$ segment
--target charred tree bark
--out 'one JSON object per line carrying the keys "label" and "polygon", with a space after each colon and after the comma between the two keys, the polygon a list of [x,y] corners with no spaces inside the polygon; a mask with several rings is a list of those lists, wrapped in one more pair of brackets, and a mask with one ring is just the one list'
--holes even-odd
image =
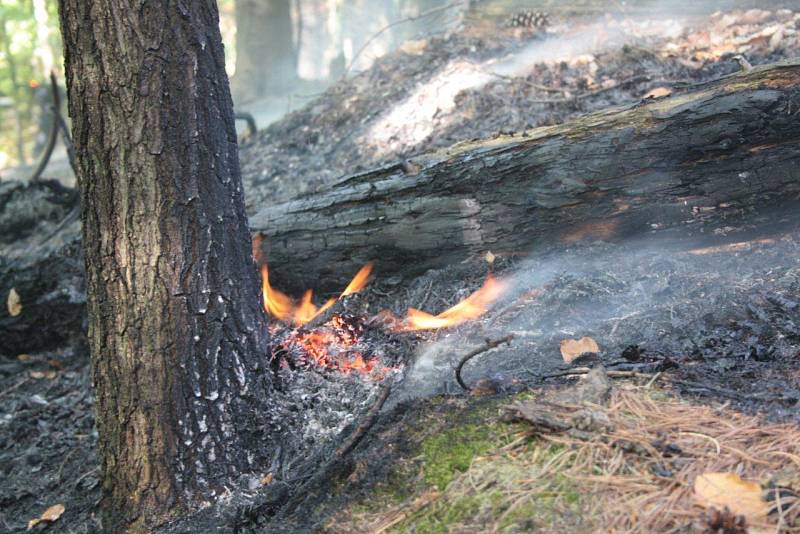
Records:
{"label": "charred tree bark", "polygon": [[233,90],[237,103],[244,102],[274,94],[280,94],[290,89],[297,78],[298,51],[295,47],[291,14],[291,0],[236,0],[235,5],[236,27],[236,72],[231,81]]}
{"label": "charred tree bark", "polygon": [[266,443],[271,383],[263,370],[268,351],[268,337],[244,209],[231,98],[225,72],[217,9],[214,0],[148,2],[140,5],[121,0],[59,0],[69,99],[80,178],[89,326],[104,495],[104,526],[106,530],[147,529],[225,491],[239,475],[258,469],[269,454]]}
{"label": "charred tree bark", "polygon": [[592,115],[563,125],[536,129],[521,135],[464,144],[406,163],[346,178],[324,192],[264,209],[251,218],[251,229],[264,235],[262,255],[270,264],[270,275],[283,287],[341,287],[349,274],[370,260],[381,276],[414,274],[451,265],[490,250],[495,254],[518,255],[555,246],[566,246],[584,239],[610,240],[651,233],[695,234],[714,231],[741,219],[757,224],[762,211],[780,204],[800,205],[800,119],[800,64],[794,63],[756,69],[701,86],[686,94]]}

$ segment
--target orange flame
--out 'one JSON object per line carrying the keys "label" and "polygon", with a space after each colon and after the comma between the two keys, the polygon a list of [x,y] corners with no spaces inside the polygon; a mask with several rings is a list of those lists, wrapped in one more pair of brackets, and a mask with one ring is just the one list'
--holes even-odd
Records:
{"label": "orange flame", "polygon": [[[279,320],[299,326],[306,324],[333,305],[337,299],[331,297],[319,309],[313,302],[313,294],[312,290],[307,290],[299,302],[295,303],[291,297],[275,289],[270,285],[267,265],[263,264],[261,268],[262,282],[262,295],[264,306],[268,313]],[[372,269],[372,263],[362,267],[338,298],[359,292],[365,287]]]}
{"label": "orange flame", "polygon": [[372,263],[368,263],[362,267],[352,280],[341,294],[339,298],[352,294],[360,292],[365,286],[372,270]]}
{"label": "orange flame", "polygon": [[449,309],[435,316],[413,308],[409,308],[405,319],[398,330],[403,331],[409,331],[435,329],[457,325],[479,317],[485,313],[492,302],[501,296],[506,289],[506,284],[496,280],[490,273],[483,286],[468,297]]}

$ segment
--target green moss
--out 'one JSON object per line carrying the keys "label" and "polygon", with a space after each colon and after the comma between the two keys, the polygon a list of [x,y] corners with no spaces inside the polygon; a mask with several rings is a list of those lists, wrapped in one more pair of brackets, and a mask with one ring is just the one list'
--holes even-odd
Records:
{"label": "green moss", "polygon": [[424,479],[427,484],[437,487],[440,491],[445,489],[454,477],[460,472],[466,471],[475,457],[486,453],[497,445],[490,426],[473,424],[460,427],[429,437],[422,442],[421,449],[423,460]]}
{"label": "green moss", "polygon": [[513,458],[504,455],[488,456],[471,465],[468,475],[451,482],[441,496],[432,504],[420,510],[398,525],[394,532],[444,533],[455,531],[468,526],[473,529],[506,532],[534,531],[544,528],[566,531],[573,531],[582,524],[581,499],[582,495],[574,482],[566,477],[551,473],[541,480],[545,483],[527,496],[520,493],[519,481],[538,477],[542,469],[553,459],[565,451],[563,446],[549,446],[537,455],[538,461],[534,464],[526,463],[525,458],[542,444],[532,443],[529,451]]}

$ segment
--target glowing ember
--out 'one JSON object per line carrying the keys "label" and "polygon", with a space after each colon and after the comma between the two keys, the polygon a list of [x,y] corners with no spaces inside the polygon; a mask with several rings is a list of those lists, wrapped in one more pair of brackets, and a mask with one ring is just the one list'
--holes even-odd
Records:
{"label": "glowing ember", "polygon": [[[364,324],[361,318],[340,314],[334,315],[322,325],[314,329],[301,328],[334,304],[338,300],[332,298],[318,308],[313,302],[313,294],[311,290],[306,291],[300,300],[296,301],[270,285],[267,265],[262,265],[262,286],[264,307],[270,315],[281,321],[296,326],[292,331],[281,330],[278,326],[270,326],[271,334],[283,338],[278,343],[282,350],[277,352],[286,366],[311,366],[338,371],[345,374],[357,372],[379,380],[391,369],[381,366],[377,356],[366,356],[360,342],[364,329]],[[386,330],[394,332],[405,332],[435,329],[457,325],[484,315],[489,307],[506,290],[506,284],[489,275],[481,288],[451,308],[437,315],[433,315],[410,307],[403,320],[384,310],[371,320],[372,325],[381,323]],[[367,264],[355,276],[338,298],[360,292],[365,286],[372,271],[372,264]]]}
{"label": "glowing ember", "polygon": [[352,317],[336,315],[323,326],[309,331],[302,329],[296,329],[290,332],[280,344],[285,351],[294,356],[292,362],[301,366],[308,366],[312,365],[320,368],[335,370],[345,374],[349,374],[354,371],[365,375],[370,375],[379,381],[390,368],[379,366],[380,360],[376,357],[366,357],[357,345],[363,332],[363,327],[359,321]]}

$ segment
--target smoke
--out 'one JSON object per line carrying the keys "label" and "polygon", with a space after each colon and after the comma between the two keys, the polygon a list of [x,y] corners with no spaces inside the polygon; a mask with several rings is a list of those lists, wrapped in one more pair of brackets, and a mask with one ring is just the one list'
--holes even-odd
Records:
{"label": "smoke", "polygon": [[[725,357],[749,357],[741,347],[767,333],[764,328],[782,328],[781,324],[750,326],[754,307],[769,306],[765,298],[800,298],[800,246],[791,238],[774,237],[707,248],[696,244],[670,245],[640,240],[620,244],[596,243],[579,250],[573,249],[523,262],[508,278],[513,288],[502,302],[498,302],[482,322],[459,330],[419,349],[402,390],[395,400],[458,391],[453,372],[460,358],[487,338],[496,339],[512,333],[516,337],[510,348],[503,346],[471,360],[464,372],[468,384],[487,377],[507,385],[513,380],[527,381],[555,371],[564,364],[558,351],[561,340],[589,336],[597,340],[605,358],[617,358],[627,346],[632,345],[678,357],[691,354],[719,329],[720,353]],[[775,350],[783,357],[790,357],[796,347],[786,340],[777,343]],[[739,330],[742,339],[728,339],[732,322],[743,325]],[[792,329],[792,318],[786,315],[786,328]]]}
{"label": "smoke", "polygon": [[675,18],[662,18],[658,20],[618,18],[607,17],[588,23],[582,23],[554,28],[554,36],[535,41],[509,54],[479,63],[474,63],[464,59],[454,59],[424,83],[420,84],[405,100],[394,106],[368,129],[360,142],[373,147],[379,155],[387,155],[422,142],[436,131],[448,127],[447,117],[456,106],[457,96],[464,91],[479,89],[501,77],[525,76],[535,64],[564,62],[571,63],[594,63],[597,54],[645,39],[655,38],[666,39],[678,36],[684,29],[684,22]]}

